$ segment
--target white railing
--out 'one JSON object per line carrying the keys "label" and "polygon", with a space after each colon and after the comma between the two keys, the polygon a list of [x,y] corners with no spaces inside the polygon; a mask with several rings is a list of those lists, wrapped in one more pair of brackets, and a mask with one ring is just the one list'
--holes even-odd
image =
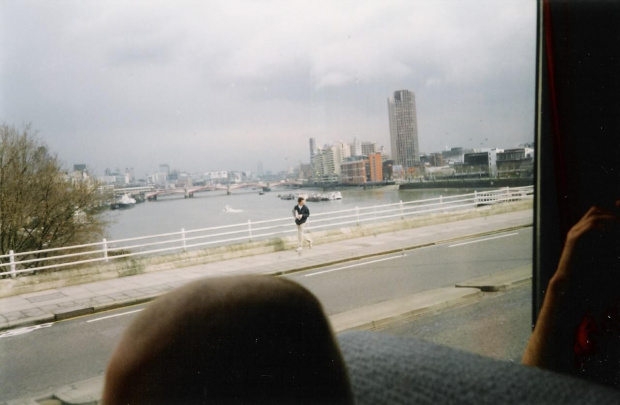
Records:
{"label": "white railing", "polygon": [[[283,236],[297,231],[292,224],[292,217],[258,221],[215,227],[191,230],[139,237],[98,242],[80,245],[16,253],[11,250],[8,254],[0,255],[0,276],[9,276],[14,277],[19,274],[55,269],[62,269],[69,266],[112,261],[118,259],[138,256],[142,257],[165,253],[177,253],[199,248],[224,245],[234,242],[249,242]],[[495,190],[406,202],[371,206],[314,214],[308,224],[308,229],[316,230],[335,228],[345,225],[360,225],[365,223],[386,221],[392,219],[402,219],[418,215],[448,212],[504,202],[533,198],[533,186],[506,188]]]}

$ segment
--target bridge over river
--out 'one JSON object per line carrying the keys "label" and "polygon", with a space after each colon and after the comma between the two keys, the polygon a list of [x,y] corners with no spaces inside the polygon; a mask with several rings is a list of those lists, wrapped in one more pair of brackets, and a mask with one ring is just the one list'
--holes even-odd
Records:
{"label": "bridge over river", "polygon": [[233,190],[253,188],[259,188],[262,190],[267,191],[273,188],[282,188],[301,187],[302,181],[282,181],[275,183],[265,183],[261,182],[251,183],[223,184],[183,187],[159,189],[153,186],[149,186],[125,188],[119,188],[114,190],[115,195],[120,195],[127,194],[149,200],[154,201],[160,197],[178,195],[182,195],[186,198],[193,198],[195,193],[222,190],[226,190],[229,195]]}

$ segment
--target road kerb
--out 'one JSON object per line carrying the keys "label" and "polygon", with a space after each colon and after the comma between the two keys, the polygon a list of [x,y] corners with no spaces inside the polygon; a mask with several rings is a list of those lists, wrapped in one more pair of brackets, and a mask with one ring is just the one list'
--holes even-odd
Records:
{"label": "road kerb", "polygon": [[477,288],[485,292],[494,292],[505,291],[527,283],[532,280],[532,264],[527,265],[504,271],[472,279],[455,284],[457,288]]}
{"label": "road kerb", "polygon": [[59,321],[63,320],[91,314],[94,313],[94,308],[91,306],[83,307],[85,306],[75,306],[77,307],[64,308],[54,311],[54,320]]}
{"label": "road kerb", "polygon": [[63,387],[55,392],[54,397],[61,401],[64,404],[97,404],[101,399],[104,382],[104,375]]}
{"label": "road kerb", "polygon": [[50,322],[54,322],[54,314],[44,314],[42,315],[33,316],[23,319],[19,319],[5,322],[0,325],[0,331],[3,331],[23,327],[33,326]]}
{"label": "road kerb", "polygon": [[93,306],[95,313],[103,312],[117,309],[132,306],[150,302],[162,295],[166,293],[164,292],[146,295],[141,297],[130,298],[98,304]]}
{"label": "road kerb", "polygon": [[430,290],[404,297],[375,304],[329,316],[333,330],[337,333],[349,330],[376,330],[388,324],[404,320],[430,312],[454,306],[472,300],[478,299],[484,295],[478,288],[460,288],[448,287]]}

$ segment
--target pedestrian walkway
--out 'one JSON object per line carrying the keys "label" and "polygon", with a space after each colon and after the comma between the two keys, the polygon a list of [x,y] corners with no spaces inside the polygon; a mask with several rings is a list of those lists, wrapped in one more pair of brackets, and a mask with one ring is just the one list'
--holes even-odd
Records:
{"label": "pedestrian walkway", "polygon": [[[248,274],[280,275],[363,258],[421,247],[474,235],[481,235],[532,225],[532,210],[525,210],[429,226],[322,244],[315,238],[313,249],[306,248],[298,253],[294,249],[175,269],[47,290],[0,299],[0,330],[46,323],[149,301],[190,281],[205,277]],[[334,328],[340,330],[355,326],[348,321],[343,321],[345,326]]]}

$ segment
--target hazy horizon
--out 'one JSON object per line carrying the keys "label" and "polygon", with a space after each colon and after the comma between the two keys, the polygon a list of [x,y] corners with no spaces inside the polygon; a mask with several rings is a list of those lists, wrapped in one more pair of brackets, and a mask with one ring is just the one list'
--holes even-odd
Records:
{"label": "hazy horizon", "polygon": [[536,4],[535,0],[405,1],[312,1],[223,2],[103,1],[53,1],[1,1],[0,78],[4,96],[0,99],[0,120],[16,127],[28,122],[69,167],[82,162],[101,175],[105,169],[134,167],[137,178],[154,171],[163,163],[187,172],[233,170],[255,171],[260,160],[265,170],[275,172],[310,161],[308,139],[314,137],[319,146],[340,140],[351,143],[355,137],[390,148],[387,100],[396,90],[409,89],[416,95],[420,151],[428,153],[456,146],[467,148],[497,147],[508,148],[534,139]]}

